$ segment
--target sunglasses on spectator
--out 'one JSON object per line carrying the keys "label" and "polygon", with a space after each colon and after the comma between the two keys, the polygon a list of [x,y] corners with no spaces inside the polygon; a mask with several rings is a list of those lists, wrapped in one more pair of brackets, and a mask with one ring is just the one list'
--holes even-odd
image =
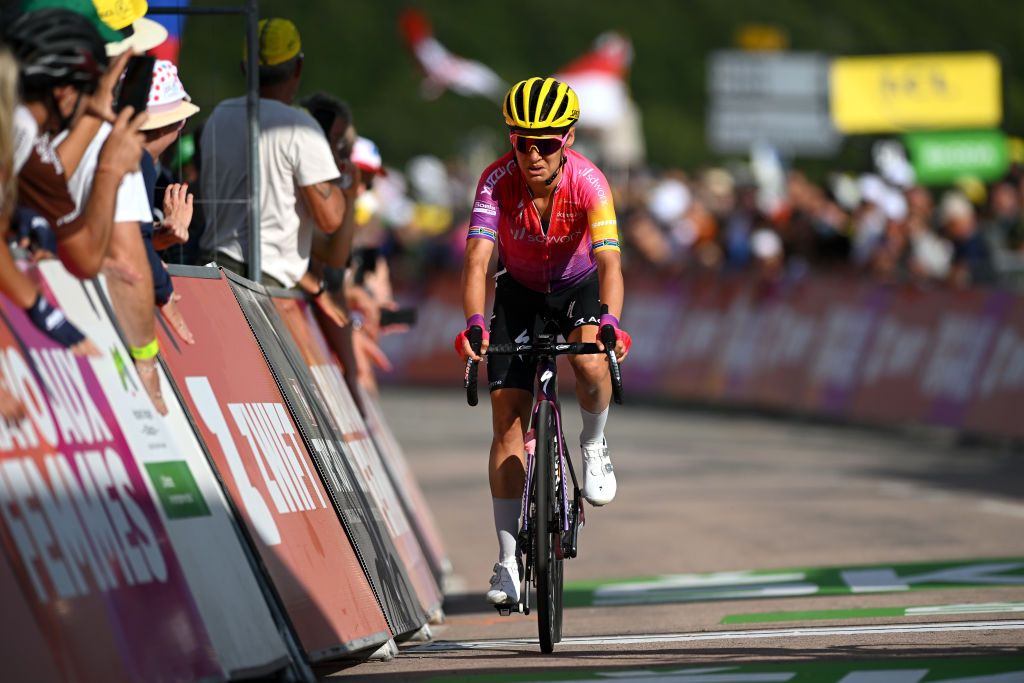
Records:
{"label": "sunglasses on spectator", "polygon": [[531,136],[514,133],[510,133],[510,140],[514,148],[522,154],[529,154],[531,148],[536,148],[542,157],[551,155],[563,148],[568,137],[568,132],[561,136],[556,135],[552,136]]}

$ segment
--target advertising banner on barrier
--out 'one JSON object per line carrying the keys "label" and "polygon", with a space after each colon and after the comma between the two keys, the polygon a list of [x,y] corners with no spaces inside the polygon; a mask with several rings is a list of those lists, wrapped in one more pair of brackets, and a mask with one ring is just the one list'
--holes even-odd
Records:
{"label": "advertising banner on barrier", "polygon": [[[37,618],[28,602],[29,592],[16,579],[14,567],[10,563],[6,553],[0,553],[0,598],[3,608],[0,618],[0,656],[3,662],[5,679],[13,681],[33,681],[37,683],[57,683],[71,679],[93,669],[91,665],[87,668],[75,666],[66,659],[67,655],[52,647],[43,631],[47,621]],[[111,662],[106,681],[126,681],[126,673],[117,662]]]}
{"label": "advertising banner on barrier", "polygon": [[840,279],[823,279],[815,284],[815,294],[823,305],[819,313],[813,353],[807,358],[806,371],[801,408],[808,412],[832,415],[844,415],[855,392],[867,358],[867,350],[879,320],[883,314],[888,300],[888,291],[872,284]]}
{"label": "advertising banner on barrier", "polygon": [[[20,308],[3,299],[0,303],[11,328],[0,324],[0,370],[5,386],[21,400],[29,416],[16,424],[0,421],[0,536],[22,593],[48,643],[49,655],[67,680],[122,680],[143,681],[221,678],[223,674],[159,512],[89,362],[74,355],[39,332]],[[14,641],[3,639],[4,662],[25,654],[6,650]],[[19,624],[3,623],[3,634],[23,627]],[[17,612],[3,610],[0,619],[8,620]],[[111,353],[103,351],[106,362],[115,363]]]}
{"label": "advertising banner on barrier", "polygon": [[273,303],[290,334],[295,345],[315,381],[324,405],[343,437],[343,452],[351,458],[361,476],[356,480],[362,485],[364,493],[373,499],[381,513],[387,530],[419,597],[420,605],[429,613],[440,612],[442,596],[425,554],[414,532],[405,507],[400,500],[404,495],[397,487],[390,475],[345,382],[340,366],[331,360],[326,348],[326,343],[318,327],[307,322],[308,307],[305,302],[295,299],[274,297]]}
{"label": "advertising banner on barrier", "polygon": [[[161,417],[153,408],[127,352],[111,320],[107,294],[99,290],[95,281],[83,282],[71,276],[58,261],[47,261],[38,266],[52,293],[77,327],[107,353],[89,361],[135,458],[141,466],[153,499],[159,501],[159,509],[223,669],[232,678],[265,674],[288,664],[288,653],[240,540],[217,481],[167,377],[161,378],[169,415]],[[171,338],[172,345],[181,341]]]}
{"label": "advertising banner on barrier", "polygon": [[975,393],[963,425],[968,430],[1020,438],[1024,436],[1024,422],[1021,418],[1021,410],[1024,405],[1024,297],[1016,297],[1012,303],[1003,323],[996,333],[993,347],[986,357],[986,361],[975,386]]}
{"label": "advertising banner on barrier", "polygon": [[[810,414],[825,414],[890,425],[925,422],[1007,436],[1020,436],[1024,423],[1009,416],[1022,392],[1021,295],[984,289],[958,290],[882,286],[867,281],[811,275],[768,285],[746,276],[676,276],[627,273],[627,294],[623,322],[635,340],[623,373],[627,396],[645,396],[767,407]],[[424,291],[398,292],[402,302],[442,314],[444,325],[436,321],[429,334],[386,337],[382,345],[398,371],[381,379],[416,384],[441,384],[457,387],[450,339],[460,327],[458,281],[453,277]],[[571,387],[571,373],[565,373],[566,387]]]}
{"label": "advertising banner on barrier", "polygon": [[384,417],[383,411],[377,398],[362,390],[362,403],[367,407],[366,424],[395,486],[403,494],[401,499],[422,548],[427,555],[435,580],[440,586],[444,586],[444,579],[451,574],[453,569],[434,516],[406,459],[401,446]]}
{"label": "advertising banner on barrier", "polygon": [[995,343],[997,334],[1012,302],[1010,293],[985,290],[944,291],[930,350],[919,378],[919,391],[928,402],[928,410],[924,417],[928,422],[957,428],[962,424],[989,355]]}
{"label": "advertising banner on barrier", "polygon": [[344,437],[325,407],[326,400],[320,393],[314,379],[277,313],[272,300],[262,286],[225,272],[231,290],[254,335],[285,400],[303,442],[322,480],[334,511],[348,535],[394,634],[399,635],[418,630],[426,621],[426,609],[421,605],[389,533],[382,512],[360,482],[363,475],[345,447]]}
{"label": "advertising banner on barrier", "polygon": [[918,378],[923,371],[932,346],[935,322],[941,308],[942,294],[909,288],[899,288],[892,291],[886,310],[881,316],[867,348],[866,358],[850,408],[850,415],[857,419],[881,423],[908,423],[923,420],[927,410],[927,402],[918,390]]}
{"label": "advertising banner on barrier", "polygon": [[177,303],[197,341],[192,345],[175,343],[162,328],[158,333],[164,360],[189,411],[195,417],[199,432],[232,501],[242,515],[262,561],[309,658],[313,661],[384,643],[390,635],[367,579],[347,538],[251,330],[225,280],[175,276],[175,289],[183,298]]}
{"label": "advertising banner on barrier", "polygon": [[814,349],[820,326],[819,312],[824,304],[816,290],[804,281],[798,280],[764,288],[759,300],[766,309],[761,338],[756,345],[756,369],[745,396],[749,404],[778,409],[793,410],[798,404],[807,381],[808,359]]}

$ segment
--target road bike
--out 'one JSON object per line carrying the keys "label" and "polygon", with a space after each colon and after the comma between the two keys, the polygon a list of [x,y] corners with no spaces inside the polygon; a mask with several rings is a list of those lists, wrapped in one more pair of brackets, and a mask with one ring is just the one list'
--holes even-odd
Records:
{"label": "road bike", "polygon": [[[515,355],[537,359],[537,393],[524,446],[526,457],[526,482],[524,487],[522,524],[517,541],[519,553],[524,559],[520,573],[525,585],[519,604],[496,605],[499,613],[509,616],[513,611],[530,614],[530,585],[536,588],[540,648],[543,653],[550,653],[562,637],[563,578],[563,560],[577,557],[579,529],[585,522],[582,494],[571,460],[562,428],[561,413],[557,395],[557,356],[575,354],[607,354],[615,403],[621,404],[623,396],[619,364],[614,351],[616,337],[614,328],[606,325],[599,331],[606,350],[601,351],[595,343],[556,342],[557,334],[549,332],[552,321],[544,320],[544,333],[538,335],[534,343],[491,345],[485,355]],[[469,405],[474,406],[478,403],[478,363],[470,359],[467,363],[464,384]],[[469,331],[469,340],[474,352],[479,355],[482,338],[482,329],[475,326]]]}

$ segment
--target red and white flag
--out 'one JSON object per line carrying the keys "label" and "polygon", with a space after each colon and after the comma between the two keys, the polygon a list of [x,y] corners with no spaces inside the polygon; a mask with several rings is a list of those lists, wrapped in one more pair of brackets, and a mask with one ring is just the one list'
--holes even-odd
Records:
{"label": "red and white flag", "polygon": [[567,83],[574,89],[580,99],[581,115],[579,123],[580,127],[604,129],[615,126],[626,114],[629,102],[626,80],[633,56],[632,44],[628,38],[615,32],[608,32],[599,36],[595,41],[593,50],[583,55],[562,68],[554,77]]}
{"label": "red and white flag", "polygon": [[484,96],[498,101],[504,94],[508,86],[494,71],[482,63],[453,55],[435,38],[429,21],[423,13],[414,9],[407,9],[399,16],[399,27],[408,46],[424,75],[420,90],[426,99],[435,99],[449,89],[463,96]]}

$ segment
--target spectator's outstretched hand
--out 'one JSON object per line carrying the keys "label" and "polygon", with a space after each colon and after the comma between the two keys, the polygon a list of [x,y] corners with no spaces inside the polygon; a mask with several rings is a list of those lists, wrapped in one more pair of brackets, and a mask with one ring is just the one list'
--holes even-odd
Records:
{"label": "spectator's outstretched hand", "polygon": [[133,117],[134,107],[127,106],[116,117],[111,131],[100,152],[97,168],[97,173],[109,170],[121,176],[136,171],[139,166],[143,151],[144,136],[140,129],[147,119],[147,113],[142,113]]}
{"label": "spectator's outstretched hand", "polygon": [[344,310],[338,306],[329,292],[325,290],[313,299],[314,303],[321,312],[332,322],[339,327],[344,327],[350,322]]}
{"label": "spectator's outstretched hand", "polygon": [[114,99],[113,93],[133,53],[129,50],[117,57],[110,65],[99,81],[95,92],[86,99],[86,113],[108,122],[114,122],[116,115],[113,109]]}
{"label": "spectator's outstretched hand", "polygon": [[154,236],[154,245],[157,250],[161,250],[177,244],[183,244],[188,241],[189,229],[193,214],[193,195],[188,192],[188,183],[168,185],[164,194],[163,205],[164,218],[161,227]]}
{"label": "spectator's outstretched hand", "polygon": [[101,351],[98,349],[92,341],[87,338],[69,348],[74,355],[81,357],[98,357],[102,355]]}
{"label": "spectator's outstretched hand", "polygon": [[182,297],[176,293],[172,293],[171,297],[164,305],[160,307],[161,312],[179,337],[186,343],[191,344],[195,343],[194,337],[186,323],[180,309],[178,308],[177,303]]}

